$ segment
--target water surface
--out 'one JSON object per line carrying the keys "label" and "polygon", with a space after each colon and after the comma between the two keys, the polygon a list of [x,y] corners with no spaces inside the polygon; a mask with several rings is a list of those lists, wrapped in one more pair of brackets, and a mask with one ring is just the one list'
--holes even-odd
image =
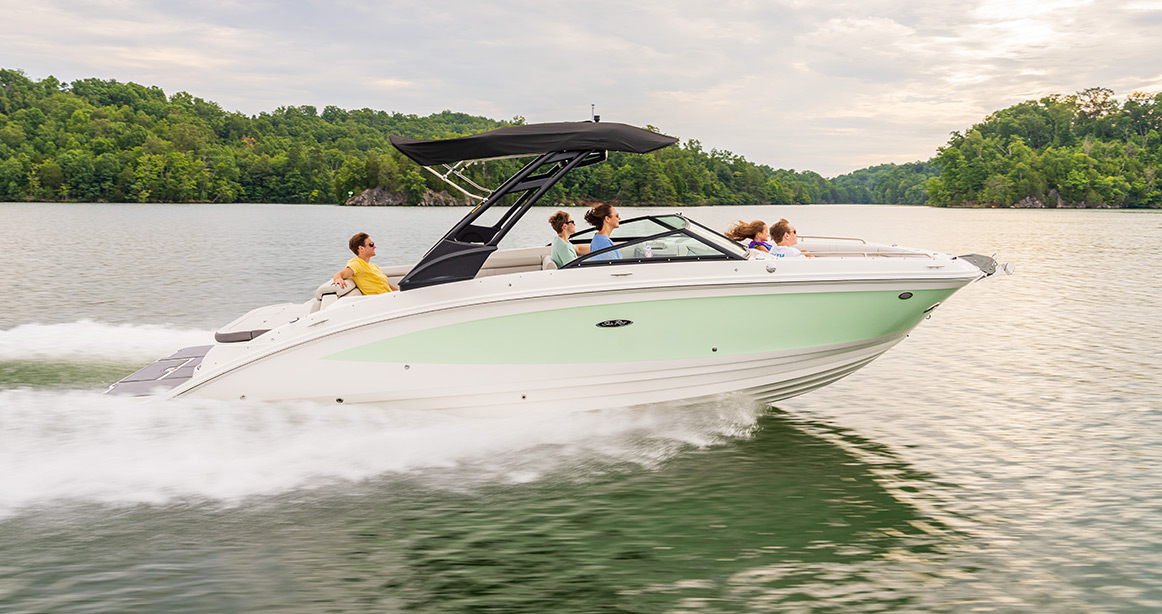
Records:
{"label": "water surface", "polygon": [[[1157,271],[1162,269],[1162,216],[1158,212],[975,210],[856,206],[701,208],[686,213],[718,229],[737,219],[789,217],[804,234],[856,237],[958,253],[979,252],[1017,263],[1017,275],[973,284],[952,298],[902,344],[860,372],[827,388],[765,408],[733,395],[691,407],[651,407],[488,420],[356,407],[182,401],[159,408],[99,394],[111,381],[174,349],[208,341],[213,329],[254,307],[281,301],[302,302],[349,257],[345,239],[359,229],[373,234],[382,266],[416,260],[465,210],[261,205],[218,206],[2,204],[0,212],[0,436],[0,612],[303,612],[338,611],[496,612],[1003,611],[1136,612],[1162,610],[1162,392]],[[547,243],[549,209],[535,209],[506,242],[512,247]]]}

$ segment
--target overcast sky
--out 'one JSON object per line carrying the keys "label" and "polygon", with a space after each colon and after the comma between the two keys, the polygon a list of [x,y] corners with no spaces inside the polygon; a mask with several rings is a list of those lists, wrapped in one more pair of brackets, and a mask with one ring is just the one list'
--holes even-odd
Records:
{"label": "overcast sky", "polygon": [[911,2],[902,0],[662,1],[474,0],[470,1],[208,0],[187,3],[132,0],[0,0],[0,68],[21,69],[36,80],[52,75],[63,81],[93,77],[160,86],[168,95],[181,90],[247,114],[300,105],[375,109],[421,115],[450,110],[505,120],[520,115],[530,122],[588,120],[592,103],[604,120],[656,126],[667,134],[745,156],[756,163],[836,175],[883,162],[901,163],[930,158],[953,130],[963,130],[992,112],[1028,99],[1102,85],[1122,97],[1134,91],[1162,92],[1162,0],[954,0]]}

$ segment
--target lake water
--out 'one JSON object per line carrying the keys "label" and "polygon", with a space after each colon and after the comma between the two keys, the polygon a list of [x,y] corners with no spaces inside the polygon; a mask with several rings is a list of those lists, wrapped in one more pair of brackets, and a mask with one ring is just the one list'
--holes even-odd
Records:
{"label": "lake water", "polygon": [[[964,210],[869,206],[705,208],[685,212],[719,230],[735,219],[789,217],[804,234],[849,236],[958,253],[978,252],[1016,263],[1017,274],[967,286],[892,351],[836,385],[767,407],[729,396],[693,408],[648,407],[566,415],[485,419],[352,407],[190,401],[151,406],[100,395],[110,382],[177,348],[209,341],[215,328],[258,305],[305,299],[348,258],[346,238],[363,229],[377,241],[380,265],[415,261],[465,210],[245,205],[0,204],[0,612],[1023,612],[1141,612],[1162,610],[1162,249],[1162,211]],[[534,209],[506,242],[512,247],[547,243],[549,209]]]}

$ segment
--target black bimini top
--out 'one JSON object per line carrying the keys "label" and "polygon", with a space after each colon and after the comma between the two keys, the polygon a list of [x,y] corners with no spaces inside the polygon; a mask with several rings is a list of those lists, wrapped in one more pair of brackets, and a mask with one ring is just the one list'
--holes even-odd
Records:
{"label": "black bimini top", "polygon": [[512,156],[543,154],[551,152],[589,150],[610,150],[643,154],[674,144],[678,139],[625,124],[584,122],[559,122],[511,126],[466,137],[442,140],[417,140],[391,135],[389,140],[397,149],[422,166]]}

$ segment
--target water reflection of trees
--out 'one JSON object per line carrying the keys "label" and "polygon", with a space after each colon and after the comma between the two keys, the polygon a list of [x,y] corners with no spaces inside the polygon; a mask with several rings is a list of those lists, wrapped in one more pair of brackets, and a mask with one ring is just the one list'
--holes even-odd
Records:
{"label": "water reflection of trees", "polygon": [[836,427],[800,419],[776,411],[762,417],[753,437],[679,456],[654,471],[626,471],[594,484],[549,481],[464,497],[434,492],[394,509],[391,517],[363,534],[370,551],[382,547],[397,550],[404,565],[384,589],[417,609],[452,611],[649,611],[699,603],[714,604],[712,610],[750,609],[765,604],[803,601],[837,607],[859,603],[901,606],[913,602],[934,572],[931,568],[955,534],[880,484],[884,475],[918,492],[928,480],[893,457],[890,450]]}

